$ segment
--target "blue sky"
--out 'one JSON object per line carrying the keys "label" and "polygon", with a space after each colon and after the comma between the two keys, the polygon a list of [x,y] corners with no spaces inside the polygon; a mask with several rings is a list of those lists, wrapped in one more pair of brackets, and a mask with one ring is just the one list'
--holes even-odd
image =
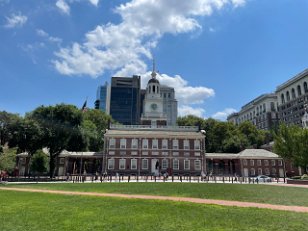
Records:
{"label": "blue sky", "polygon": [[59,103],[69,103],[80,107],[88,96],[88,107],[93,107],[98,86],[106,81],[110,81],[111,76],[131,76],[135,74],[141,75],[144,86],[152,68],[152,60],[155,56],[160,82],[175,87],[180,115],[192,114],[207,118],[212,117],[224,120],[227,114],[238,110],[246,103],[264,93],[274,92],[277,86],[307,68],[308,56],[308,0],[196,0],[192,1],[176,0],[134,0],[130,1],[118,0],[56,0],[52,1],[38,0],[0,0],[0,109],[23,115],[41,105],[53,105]]}

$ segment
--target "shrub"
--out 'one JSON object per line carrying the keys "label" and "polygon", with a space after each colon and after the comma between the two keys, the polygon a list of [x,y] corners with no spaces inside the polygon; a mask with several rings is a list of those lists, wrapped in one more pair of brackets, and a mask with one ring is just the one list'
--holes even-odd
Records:
{"label": "shrub", "polygon": [[38,151],[33,155],[31,163],[31,168],[30,166],[31,172],[32,172],[36,174],[41,174],[47,171],[48,158],[45,153],[44,154],[41,150],[39,151]]}

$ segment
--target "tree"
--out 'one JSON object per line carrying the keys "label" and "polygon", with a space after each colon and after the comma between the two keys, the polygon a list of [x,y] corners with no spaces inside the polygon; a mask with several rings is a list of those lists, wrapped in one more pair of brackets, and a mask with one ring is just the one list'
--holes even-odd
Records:
{"label": "tree", "polygon": [[198,126],[201,130],[203,126],[204,128],[204,121],[205,123],[204,119],[201,118],[193,115],[189,115],[182,117],[178,117],[177,120],[177,124],[180,126]]}
{"label": "tree", "polygon": [[34,172],[36,174],[41,174],[47,171],[47,167],[48,159],[47,155],[41,150],[40,150],[36,152],[35,152],[32,159],[31,164],[31,172]]}
{"label": "tree", "polygon": [[12,149],[4,149],[3,152],[4,150],[3,154],[0,155],[0,170],[4,170],[8,172],[12,172],[14,169],[16,165],[16,148]]}
{"label": "tree", "polygon": [[99,151],[103,150],[104,146],[104,141],[103,136],[105,131],[108,127],[110,122],[114,122],[112,118],[104,112],[100,110],[94,109],[90,110],[88,110],[84,112],[83,113],[83,119],[82,126],[81,124],[83,134],[87,140],[88,148],[91,151]]}
{"label": "tree", "polygon": [[4,146],[10,139],[12,135],[10,132],[10,126],[20,119],[20,117],[16,114],[9,113],[5,111],[0,111],[0,145]]}
{"label": "tree", "polygon": [[39,123],[41,127],[43,132],[42,141],[43,146],[48,148],[50,156],[49,161],[49,170],[51,179],[54,175],[55,165],[55,159],[62,151],[66,149],[72,151],[79,151],[83,147],[84,142],[80,142],[83,138],[81,132],[80,126],[82,121],[82,113],[76,106],[70,105],[60,104],[58,105],[45,107],[44,105],[39,107],[29,114],[29,117],[35,120]]}
{"label": "tree", "polygon": [[29,157],[27,160],[25,172],[26,175],[29,174],[30,168],[30,164],[32,155],[39,149],[43,148],[42,143],[42,134],[43,136],[42,130],[39,124],[34,120],[26,117],[27,118],[17,120],[13,123],[11,124],[10,129],[12,135],[13,133],[13,135],[9,141],[9,147],[18,147],[18,152],[27,152],[27,153]]}
{"label": "tree", "polygon": [[288,126],[284,124],[281,124],[278,129],[274,136],[274,151],[283,158],[286,159],[291,160],[295,165],[303,167],[307,172],[306,168],[308,164],[308,129],[303,129],[299,127],[294,125]]}

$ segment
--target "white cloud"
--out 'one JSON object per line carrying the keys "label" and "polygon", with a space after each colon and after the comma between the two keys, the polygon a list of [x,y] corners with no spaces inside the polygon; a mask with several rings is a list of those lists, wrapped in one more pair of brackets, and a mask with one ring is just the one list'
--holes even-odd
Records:
{"label": "white cloud", "polygon": [[[197,22],[200,16],[210,16],[214,10],[219,10],[226,6],[232,6],[236,7],[243,4],[246,0],[196,0],[192,1],[164,0],[149,1],[145,0],[133,0],[117,7],[114,12],[121,16],[122,22],[118,24],[109,23],[105,25],[99,25],[93,30],[89,32],[85,35],[85,42],[81,44],[75,42],[71,47],[62,48],[55,54],[57,59],[53,61],[55,67],[61,74],[68,75],[88,75],[95,77],[101,75],[106,71],[113,71],[116,73],[123,73],[132,70],[142,73],[146,73],[146,65],[143,58],[151,58],[151,49],[155,47],[162,36],[166,33],[176,35],[195,31],[203,27]],[[70,9],[65,0],[58,0],[57,3],[64,9]],[[91,3],[95,5],[96,1],[92,0]],[[135,74],[139,73],[130,73],[130,75]]]}
{"label": "white cloud", "polygon": [[67,14],[69,15],[70,13],[70,7],[66,1],[64,0],[57,0],[56,5],[62,13]]}
{"label": "white cloud", "polygon": [[[70,5],[75,2],[79,2],[81,0],[57,0],[56,5],[62,13],[68,14],[69,16],[70,12]],[[88,0],[88,2],[94,6],[98,6],[100,0]]]}
{"label": "white cloud", "polygon": [[212,118],[224,121],[225,120],[227,119],[227,116],[237,111],[236,109],[231,108],[227,108],[222,111],[216,113],[211,116]]}
{"label": "white cloud", "polygon": [[178,107],[178,112],[179,116],[193,115],[198,117],[203,118],[204,116],[205,111],[204,109],[199,107],[195,108],[185,105]]}
{"label": "white cloud", "polygon": [[98,6],[99,2],[99,0],[89,0],[90,3],[95,6]]}
{"label": "white cloud", "polygon": [[233,5],[236,7],[242,6],[245,5],[246,1],[247,0],[232,0]]}
{"label": "white cloud", "polygon": [[53,43],[57,43],[58,44],[62,42],[62,39],[57,37],[50,36],[48,33],[41,29],[37,29],[36,31],[38,36],[45,38],[49,41]]}
{"label": "white cloud", "polygon": [[41,29],[38,29],[36,30],[37,34],[38,35],[42,37],[48,37],[48,33]]}
{"label": "white cloud", "polygon": [[5,27],[9,28],[20,27],[24,25],[27,21],[28,20],[27,16],[23,15],[20,13],[16,14],[12,14],[10,17],[6,17],[7,23],[6,22]]}
{"label": "white cloud", "polygon": [[[215,95],[215,91],[213,89],[201,86],[193,87],[194,86],[189,86],[188,82],[178,75],[175,75],[174,77],[163,74],[161,75],[159,74],[155,77],[159,80],[161,85],[166,85],[174,88],[175,90],[176,98],[179,102],[179,105],[196,104],[202,104],[207,98],[212,97]],[[141,75],[142,77],[142,87],[145,88],[149,79],[151,78],[150,73],[151,75],[151,72],[147,72],[146,74]]]}

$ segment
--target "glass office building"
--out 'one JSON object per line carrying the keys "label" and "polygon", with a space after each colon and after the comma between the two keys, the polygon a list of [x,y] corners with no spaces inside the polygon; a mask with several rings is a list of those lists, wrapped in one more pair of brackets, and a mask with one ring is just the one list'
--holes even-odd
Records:
{"label": "glass office building", "polygon": [[99,109],[105,112],[109,111],[107,110],[108,100],[107,101],[108,95],[108,84],[106,81],[105,84],[98,87],[96,97],[95,105],[95,109]]}
{"label": "glass office building", "polygon": [[133,75],[133,77],[112,77],[111,81],[110,102],[110,114],[114,120],[124,125],[134,125],[140,123],[140,84],[140,76]]}

